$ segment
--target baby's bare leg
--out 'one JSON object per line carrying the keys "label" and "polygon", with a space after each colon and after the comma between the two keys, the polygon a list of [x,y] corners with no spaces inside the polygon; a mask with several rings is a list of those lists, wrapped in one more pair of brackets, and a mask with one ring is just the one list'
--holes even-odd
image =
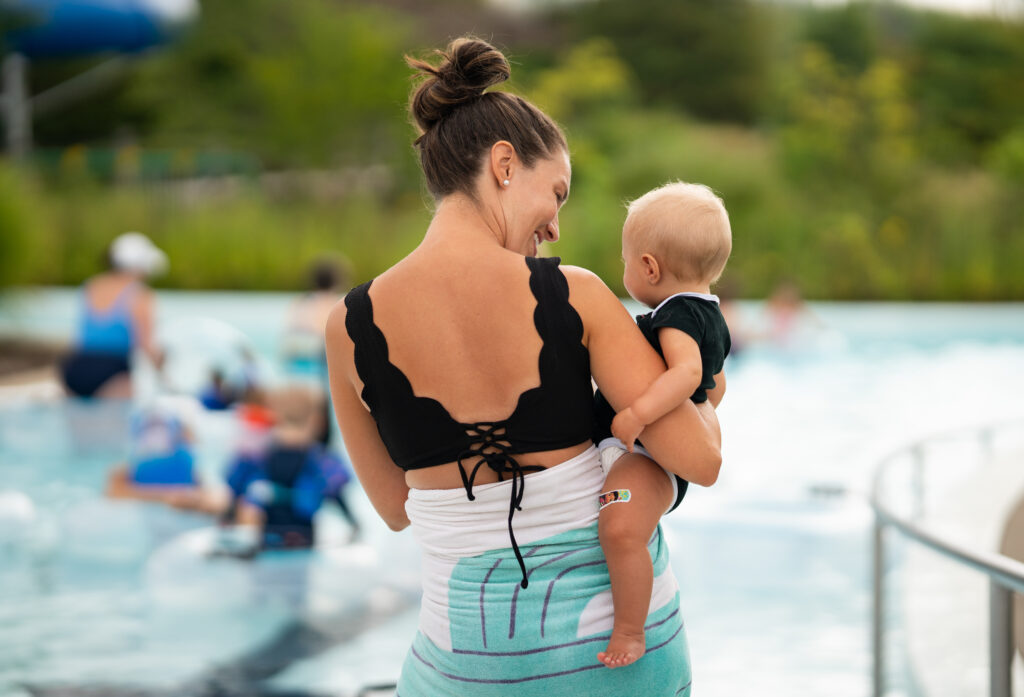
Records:
{"label": "baby's bare leg", "polygon": [[647,545],[665,511],[672,502],[672,485],[666,473],[650,459],[638,454],[626,454],[611,467],[602,492],[629,491],[629,499],[605,505],[599,514],[599,538],[606,557],[610,577],[614,611],[614,625],[611,638],[605,651],[598,653],[598,658],[609,667],[620,667],[635,662],[645,651],[644,625],[648,614],[653,582],[653,568]]}

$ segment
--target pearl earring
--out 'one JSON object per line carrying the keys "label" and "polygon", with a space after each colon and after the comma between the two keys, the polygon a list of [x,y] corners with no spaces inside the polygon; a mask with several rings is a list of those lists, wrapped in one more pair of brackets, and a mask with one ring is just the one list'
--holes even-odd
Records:
{"label": "pearl earring", "polygon": [[502,183],[506,187],[510,185],[510,181],[508,179],[504,179]]}

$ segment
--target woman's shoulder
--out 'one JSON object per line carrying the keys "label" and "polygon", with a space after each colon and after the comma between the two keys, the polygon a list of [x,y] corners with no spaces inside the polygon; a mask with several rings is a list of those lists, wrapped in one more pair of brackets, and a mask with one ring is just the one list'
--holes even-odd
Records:
{"label": "woman's shoulder", "polygon": [[132,276],[110,272],[105,272],[87,279],[82,285],[82,294],[87,304],[98,309],[106,309],[116,304],[126,308],[131,307],[138,309],[140,305],[147,305],[152,303],[153,292],[145,283]]}
{"label": "woman's shoulder", "polygon": [[565,277],[569,287],[570,295],[570,301],[578,310],[585,309],[598,309],[613,305],[621,305],[617,297],[597,274],[585,268],[572,265],[561,264],[559,268]]}
{"label": "woman's shoulder", "polygon": [[588,286],[603,286],[605,285],[598,275],[583,267],[567,264],[560,263],[560,259],[554,258],[558,263],[559,268],[565,276],[570,285],[577,284]]}
{"label": "woman's shoulder", "polygon": [[325,326],[325,337],[328,344],[348,341],[347,323],[349,311],[348,306],[348,299],[359,287],[352,289],[344,296],[336,302],[327,314],[327,318]]}

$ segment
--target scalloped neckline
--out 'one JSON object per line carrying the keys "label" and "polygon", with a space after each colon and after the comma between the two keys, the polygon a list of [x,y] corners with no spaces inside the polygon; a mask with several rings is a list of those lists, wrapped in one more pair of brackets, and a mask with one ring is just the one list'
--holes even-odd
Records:
{"label": "scalloped neckline", "polygon": [[[402,382],[408,395],[416,400],[433,404],[442,411],[450,422],[464,428],[476,424],[505,424],[512,420],[521,409],[524,399],[534,393],[544,389],[544,376],[543,363],[548,343],[547,338],[538,326],[537,314],[541,307],[541,301],[530,282],[532,294],[536,303],[533,312],[533,320],[534,328],[542,342],[537,361],[540,384],[525,390],[520,393],[510,414],[502,419],[494,421],[481,421],[463,422],[455,419],[441,401],[433,397],[417,394],[406,374],[390,360],[390,349],[386,336],[376,323],[373,310],[373,302],[370,295],[373,279],[366,284],[364,296],[367,304],[369,325],[378,336],[384,349],[383,362]],[[527,262],[530,272],[528,281],[532,281],[535,272],[534,268]],[[362,393],[367,389],[364,381]]]}

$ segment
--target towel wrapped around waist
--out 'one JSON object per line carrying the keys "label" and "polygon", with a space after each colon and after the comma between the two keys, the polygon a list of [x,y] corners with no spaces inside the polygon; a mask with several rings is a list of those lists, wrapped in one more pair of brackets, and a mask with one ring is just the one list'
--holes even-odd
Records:
{"label": "towel wrapped around waist", "polygon": [[592,447],[568,461],[526,477],[522,510],[516,513],[513,525],[527,568],[529,587],[520,588],[521,572],[509,543],[507,520],[510,481],[474,486],[475,501],[468,500],[464,489],[411,490],[406,507],[413,531],[423,549],[423,595],[418,633],[405,663],[397,691],[401,697],[503,695],[548,697],[577,689],[588,695],[688,695],[690,670],[677,587],[660,527],[648,545],[654,564],[654,586],[647,625],[647,653],[637,664],[609,670],[595,658],[611,636],[613,612],[607,569],[597,535],[598,499],[604,478],[597,449]]}

